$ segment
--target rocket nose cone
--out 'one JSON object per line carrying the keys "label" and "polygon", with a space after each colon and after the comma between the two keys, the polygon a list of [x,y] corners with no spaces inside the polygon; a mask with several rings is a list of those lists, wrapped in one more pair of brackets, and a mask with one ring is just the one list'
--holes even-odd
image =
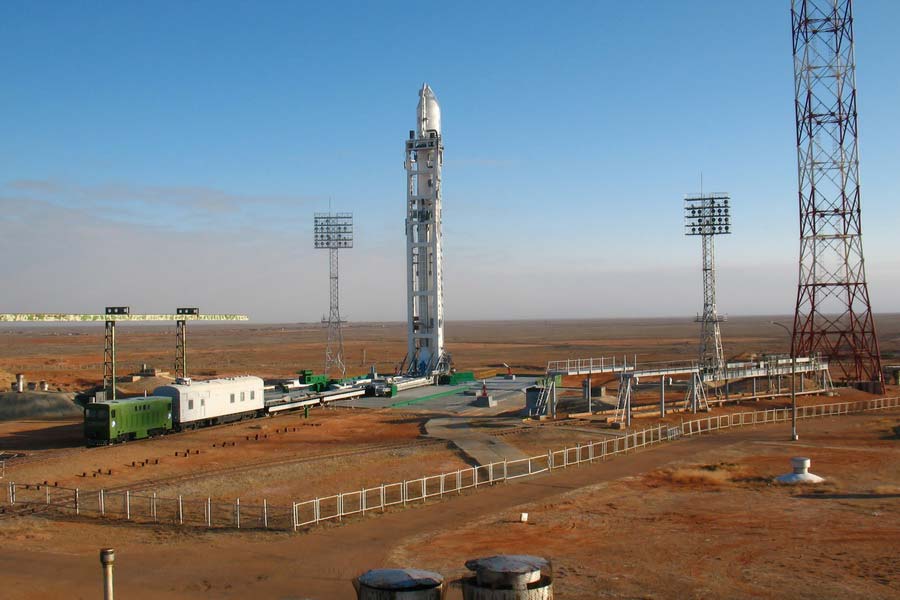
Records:
{"label": "rocket nose cone", "polygon": [[441,129],[440,120],[440,107],[438,102],[434,93],[427,83],[423,83],[417,108],[418,120],[418,130],[420,135],[424,135],[428,131],[435,131],[439,134]]}

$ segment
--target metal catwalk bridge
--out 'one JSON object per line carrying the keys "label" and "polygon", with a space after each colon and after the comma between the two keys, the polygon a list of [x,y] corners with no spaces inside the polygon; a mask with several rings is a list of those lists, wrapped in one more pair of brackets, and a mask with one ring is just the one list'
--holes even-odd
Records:
{"label": "metal catwalk bridge", "polygon": [[547,376],[535,412],[537,414],[556,413],[556,381],[561,376],[588,376],[603,374],[616,374],[619,380],[616,419],[630,424],[631,414],[631,399],[634,386],[640,383],[641,379],[659,379],[661,414],[665,415],[665,387],[667,378],[687,376],[688,388],[685,398],[685,405],[693,412],[709,408],[706,398],[706,386],[712,384],[750,379],[754,381],[759,378],[771,379],[783,376],[814,374],[824,390],[831,386],[827,361],[817,356],[810,356],[793,358],[782,355],[770,355],[758,361],[735,362],[727,363],[722,370],[710,370],[702,368],[698,361],[664,362],[638,364],[636,360],[629,363],[627,358],[607,357],[572,359],[549,362],[546,371]]}

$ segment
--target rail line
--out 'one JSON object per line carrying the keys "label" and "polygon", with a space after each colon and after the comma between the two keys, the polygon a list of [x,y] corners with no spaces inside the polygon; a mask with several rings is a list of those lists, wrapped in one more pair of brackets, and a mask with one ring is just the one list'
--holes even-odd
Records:
{"label": "rail line", "polygon": [[[80,445],[44,451],[36,455],[21,451],[13,452],[17,455],[7,459],[7,467],[38,463],[57,458],[63,458],[71,454],[87,451],[92,452],[102,452],[127,444],[138,444],[152,440],[175,438],[186,435],[206,431],[214,431],[230,427],[234,427],[264,418],[272,418],[300,414],[296,411],[276,413],[255,419],[245,419],[232,422],[206,426],[198,429],[187,429],[180,431],[172,430],[161,436],[157,436],[145,439],[101,446],[90,446]],[[342,409],[342,406],[328,405],[330,410]]]}
{"label": "rail line", "polygon": [[415,439],[410,441],[373,444],[335,452],[299,456],[278,460],[267,460],[226,467],[205,470],[201,472],[170,476],[133,482],[128,484],[103,488],[107,491],[111,492],[127,490],[142,491],[151,487],[164,486],[193,481],[219,476],[246,472],[260,469],[328,460],[403,449],[418,449],[441,445],[449,447],[453,445],[451,441],[440,439]]}

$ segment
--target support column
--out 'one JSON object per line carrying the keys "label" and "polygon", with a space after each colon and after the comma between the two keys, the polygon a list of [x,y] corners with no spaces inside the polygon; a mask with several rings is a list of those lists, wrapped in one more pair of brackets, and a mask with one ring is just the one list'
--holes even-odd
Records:
{"label": "support column", "polygon": [[660,417],[664,419],[666,415],[665,400],[665,376],[661,376],[660,381]]}
{"label": "support column", "polygon": [[104,390],[107,394],[107,399],[116,400],[116,391],[115,387],[116,379],[116,360],[115,337],[115,321],[107,320],[105,324],[104,354],[103,377],[103,386]]}
{"label": "support column", "polygon": [[186,320],[176,320],[176,340],[175,357],[174,374],[176,378],[187,378],[186,359]]}
{"label": "support column", "polygon": [[557,393],[555,379],[552,385],[552,418],[556,420],[557,412]]}

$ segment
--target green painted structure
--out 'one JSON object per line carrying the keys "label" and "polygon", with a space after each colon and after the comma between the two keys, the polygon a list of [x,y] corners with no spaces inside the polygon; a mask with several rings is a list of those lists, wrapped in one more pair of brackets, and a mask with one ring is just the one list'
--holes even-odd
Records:
{"label": "green painted structure", "polygon": [[129,398],[90,403],[85,407],[84,432],[88,445],[101,445],[147,438],[153,435],[160,435],[172,430],[172,399],[168,397],[147,396],[149,397]]}
{"label": "green painted structure", "polygon": [[440,376],[439,381],[439,385],[459,385],[463,383],[476,381],[475,380],[474,372],[468,371],[460,371],[450,374],[445,374]]}

